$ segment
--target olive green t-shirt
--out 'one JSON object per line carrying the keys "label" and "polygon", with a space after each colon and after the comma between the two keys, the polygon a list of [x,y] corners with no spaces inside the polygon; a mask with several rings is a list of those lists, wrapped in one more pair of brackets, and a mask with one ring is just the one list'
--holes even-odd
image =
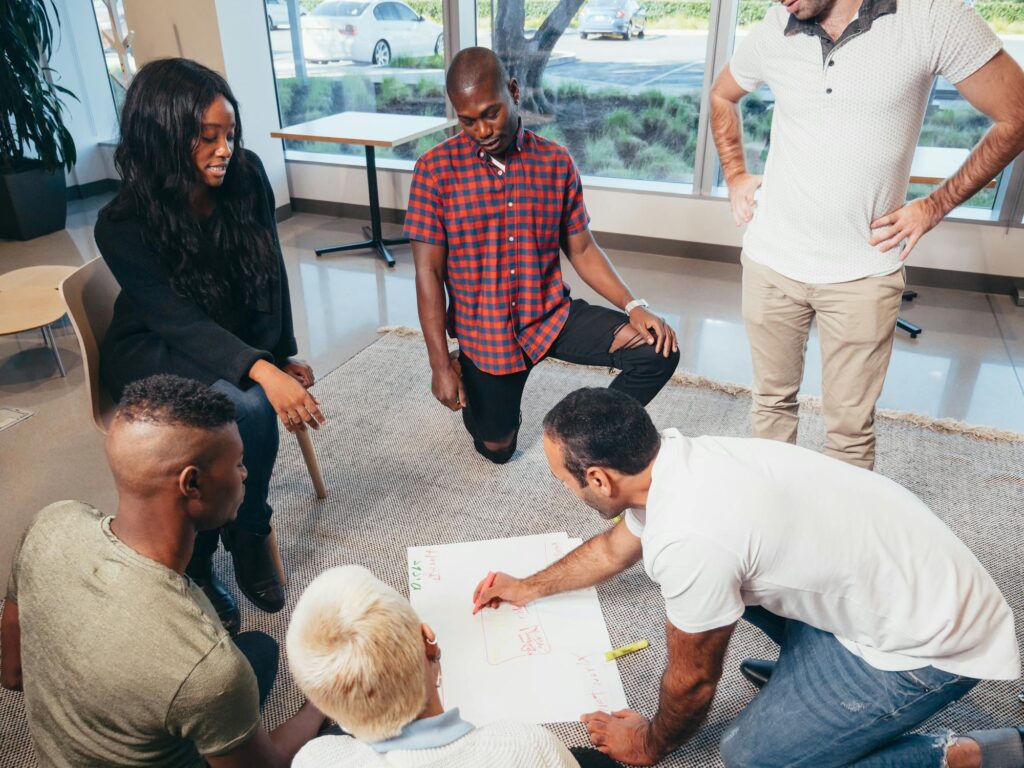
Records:
{"label": "olive green t-shirt", "polygon": [[23,538],[10,579],[8,597],[18,602],[25,704],[33,740],[41,766],[202,766],[202,755],[218,755],[230,751],[250,737],[260,724],[257,684],[251,667],[223,628],[207,598],[191,580],[130,549],[110,531],[110,518],[84,503],[64,500],[42,509]]}

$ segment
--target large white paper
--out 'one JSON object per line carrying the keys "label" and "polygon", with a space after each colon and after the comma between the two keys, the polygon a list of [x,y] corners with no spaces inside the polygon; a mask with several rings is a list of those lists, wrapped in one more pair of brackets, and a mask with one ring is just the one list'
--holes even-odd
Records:
{"label": "large white paper", "polygon": [[536,723],[575,721],[586,712],[624,709],[627,705],[616,663],[605,661],[603,654],[612,647],[594,588],[544,598],[522,608],[503,603],[498,609],[485,608],[473,615],[472,594],[476,585],[493,569],[522,578],[549,565],[582,542],[559,533],[445,545],[408,548],[411,603],[423,621],[432,627],[443,650],[441,696],[445,708],[459,707],[464,718],[478,726],[505,719]]}

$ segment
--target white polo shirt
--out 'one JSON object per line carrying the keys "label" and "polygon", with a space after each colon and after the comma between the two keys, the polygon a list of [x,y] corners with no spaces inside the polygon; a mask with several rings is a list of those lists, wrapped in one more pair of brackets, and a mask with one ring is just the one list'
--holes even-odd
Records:
{"label": "white polo shirt", "polygon": [[752,92],[766,82],[775,96],[769,151],[755,213],[744,236],[743,249],[747,257],[792,279],[808,283],[842,282],[895,272],[901,265],[898,247],[884,253],[869,244],[871,221],[904,205],[913,158],[934,76],[940,74],[954,84],[976,72],[1001,49],[1001,41],[975,11],[956,0],[864,0],[860,14],[834,47],[813,33],[814,24],[801,24],[776,3],[738,46],[728,66],[741,88]]}
{"label": "white polo shirt", "polygon": [[834,634],[843,646],[879,670],[910,670],[930,665],[950,673],[982,679],[1017,679],[1021,671],[1013,614],[997,586],[969,549],[911,492],[883,476],[787,443],[750,438],[684,437],[675,428],[664,431],[645,512],[629,511],[624,522],[641,540],[645,570],[661,589],[669,621],[682,632],[697,633],[732,624],[753,604]]}

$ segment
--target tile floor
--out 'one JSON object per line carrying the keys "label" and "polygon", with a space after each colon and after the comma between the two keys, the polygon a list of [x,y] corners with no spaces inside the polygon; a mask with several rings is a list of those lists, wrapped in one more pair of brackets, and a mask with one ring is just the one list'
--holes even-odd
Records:
{"label": "tile floor", "polygon": [[[34,411],[34,417],[0,433],[0,577],[5,584],[10,555],[20,531],[38,508],[51,501],[75,496],[110,510],[115,499],[102,451],[102,441],[89,416],[77,343],[70,325],[54,330],[69,376],[61,380],[39,333],[0,337],[0,403]],[[926,330],[916,341],[898,333],[890,370],[880,405],[1024,432],[1024,311],[1004,296],[928,288],[903,313]],[[417,325],[413,266],[408,248],[395,248],[398,266],[391,270],[365,252],[316,259],[313,247],[358,238],[362,222],[300,213],[281,225],[280,234],[289,273],[298,342],[302,353],[321,377],[375,339],[379,325]],[[613,261],[637,295],[646,297],[676,328],[682,353],[681,369],[717,379],[749,385],[751,366],[740,311],[739,266],[632,252],[611,252]],[[42,263],[81,264],[97,255],[91,229],[104,198],[97,197],[71,205],[67,230],[25,243],[0,242],[0,272]],[[815,338],[810,341],[803,391],[820,395],[820,359]],[[593,294],[565,268],[575,294],[592,300]],[[427,386],[427,371],[422,381],[409,386]]]}

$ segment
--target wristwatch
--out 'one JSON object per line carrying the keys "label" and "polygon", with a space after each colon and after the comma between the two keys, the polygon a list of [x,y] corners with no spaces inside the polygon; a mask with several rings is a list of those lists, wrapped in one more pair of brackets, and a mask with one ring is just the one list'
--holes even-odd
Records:
{"label": "wristwatch", "polygon": [[626,304],[624,311],[628,315],[635,309],[639,307],[644,308],[648,308],[649,304],[646,300],[642,299],[635,299]]}

